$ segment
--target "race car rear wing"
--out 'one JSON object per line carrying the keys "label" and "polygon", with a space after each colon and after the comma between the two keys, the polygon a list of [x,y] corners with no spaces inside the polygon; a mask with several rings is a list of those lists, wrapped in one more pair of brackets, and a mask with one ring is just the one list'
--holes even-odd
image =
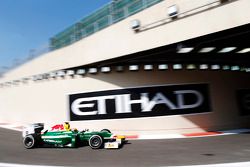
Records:
{"label": "race car rear wing", "polygon": [[41,132],[44,128],[44,124],[42,123],[33,123],[35,124],[30,124],[24,127],[23,129],[22,136],[24,137],[30,134],[40,134]]}

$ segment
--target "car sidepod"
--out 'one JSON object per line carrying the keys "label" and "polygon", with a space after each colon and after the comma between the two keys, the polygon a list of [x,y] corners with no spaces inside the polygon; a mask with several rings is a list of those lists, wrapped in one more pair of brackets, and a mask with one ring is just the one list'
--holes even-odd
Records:
{"label": "car sidepod", "polygon": [[47,132],[41,135],[41,138],[44,144],[53,146],[58,147],[76,147],[76,143],[77,133],[72,131],[57,131],[55,132]]}

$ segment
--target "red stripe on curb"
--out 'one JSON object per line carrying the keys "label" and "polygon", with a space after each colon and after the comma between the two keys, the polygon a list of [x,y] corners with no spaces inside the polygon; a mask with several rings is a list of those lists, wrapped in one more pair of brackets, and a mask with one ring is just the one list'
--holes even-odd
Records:
{"label": "red stripe on curb", "polygon": [[18,126],[13,128],[19,129],[23,129],[25,127],[23,126]]}
{"label": "red stripe on curb", "polygon": [[202,133],[197,133],[183,134],[184,136],[189,137],[193,137],[204,136],[215,135],[222,134],[222,132],[200,132]]}
{"label": "red stripe on curb", "polygon": [[140,137],[137,135],[132,135],[126,136],[125,134],[125,138],[128,139],[138,139]]}

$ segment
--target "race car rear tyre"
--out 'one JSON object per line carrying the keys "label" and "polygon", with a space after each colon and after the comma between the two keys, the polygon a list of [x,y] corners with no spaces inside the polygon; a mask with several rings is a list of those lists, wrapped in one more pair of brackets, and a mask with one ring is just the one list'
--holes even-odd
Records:
{"label": "race car rear tyre", "polygon": [[108,129],[102,129],[101,132],[106,132],[110,133],[112,132]]}
{"label": "race car rear tyre", "polygon": [[103,140],[101,136],[98,135],[94,135],[90,137],[89,142],[89,146],[93,149],[98,149],[102,147],[103,145]]}
{"label": "race car rear tyre", "polygon": [[33,135],[28,135],[24,137],[23,142],[25,148],[30,149],[34,147],[35,145],[35,139]]}

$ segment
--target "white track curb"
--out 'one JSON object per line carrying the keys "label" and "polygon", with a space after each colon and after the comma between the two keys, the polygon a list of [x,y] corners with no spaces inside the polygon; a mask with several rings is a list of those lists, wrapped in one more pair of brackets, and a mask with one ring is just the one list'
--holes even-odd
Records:
{"label": "white track curb", "polygon": [[20,124],[14,124],[0,123],[0,128],[3,128],[12,130],[17,131],[22,131],[22,130],[24,126]]}
{"label": "white track curb", "polygon": [[[128,140],[141,140],[160,139],[172,139],[185,138],[204,137],[208,137],[225,135],[229,135],[245,133],[250,132],[250,129],[235,129],[233,130],[222,131],[212,132],[203,132],[199,133],[181,134],[157,134],[151,135],[153,134],[147,135],[146,134],[142,135],[138,134],[139,135],[125,135]],[[14,124],[0,123],[0,128],[3,128],[21,132],[24,126],[20,124]]]}

